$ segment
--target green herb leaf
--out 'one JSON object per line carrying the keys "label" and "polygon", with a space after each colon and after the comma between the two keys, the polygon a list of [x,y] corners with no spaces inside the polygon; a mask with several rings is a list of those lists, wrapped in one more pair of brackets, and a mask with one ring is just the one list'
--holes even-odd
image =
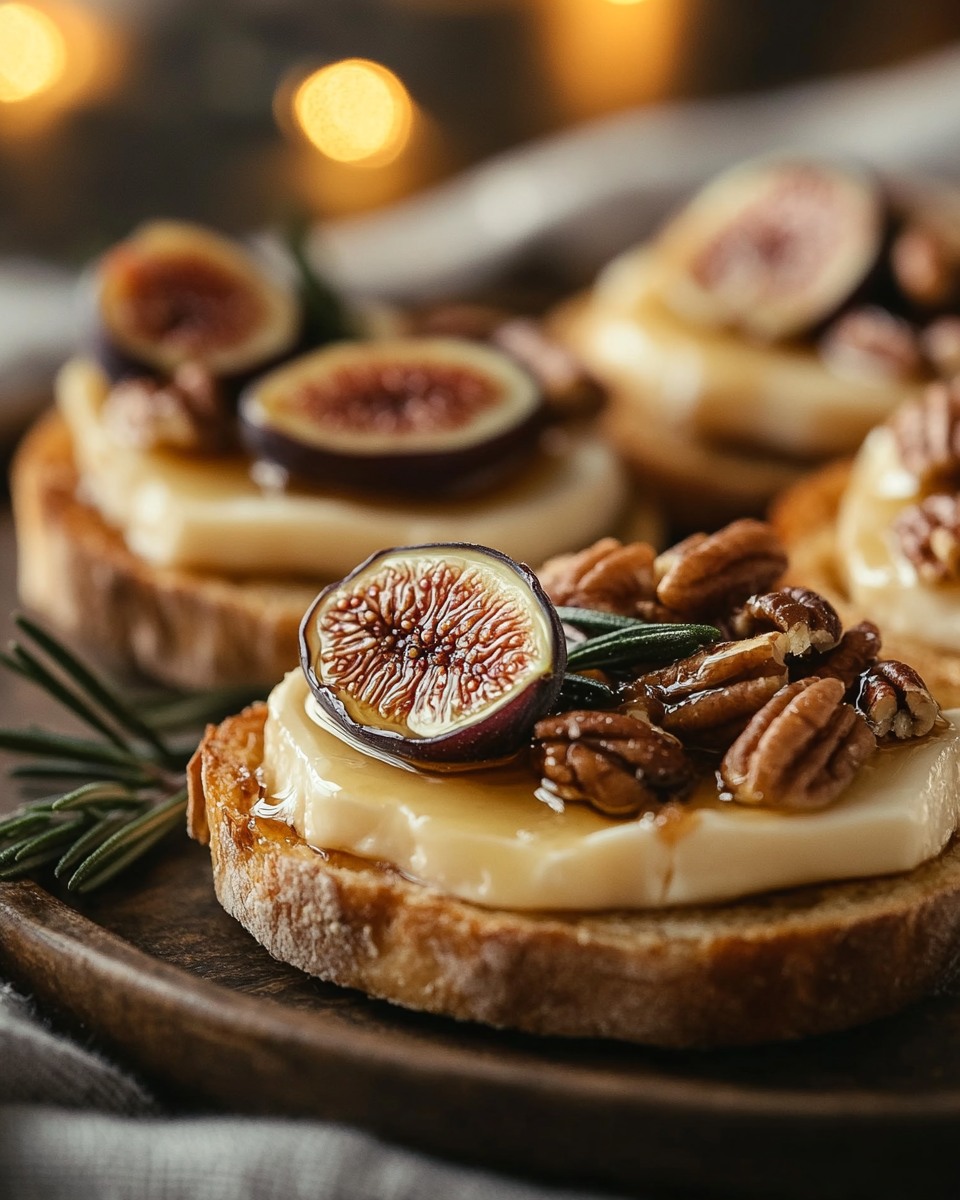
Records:
{"label": "green herb leaf", "polygon": [[[11,767],[7,773],[11,779],[42,781],[76,779],[90,780],[91,768],[89,763],[78,762],[41,760],[37,762],[17,764]],[[100,764],[97,768],[98,776],[126,784],[132,787],[144,787],[157,782],[156,772],[149,773],[135,766],[127,766],[119,764]]]}
{"label": "green herb leaf", "polygon": [[182,789],[174,797],[125,825],[95,849],[72,874],[67,885],[69,890],[86,893],[102,885],[141,856],[166,834],[183,823],[186,811],[186,789]]}
{"label": "green herb leaf", "polygon": [[300,296],[304,314],[303,340],[309,347],[317,347],[336,340],[356,336],[346,307],[338,293],[319,275],[310,258],[308,248],[310,225],[308,220],[299,219],[291,222],[286,231],[285,241],[292,260],[297,270]]}
{"label": "green herb leaf", "polygon": [[124,729],[148,743],[161,758],[169,761],[173,756],[160,735],[125,702],[106,681],[75,656],[69,649],[24,614],[15,614],[14,620],[17,626],[31,637],[83,691],[93,701],[104,709]]}
{"label": "green herb leaf", "polygon": [[580,709],[600,710],[614,707],[618,702],[618,697],[615,691],[600,681],[585,676],[574,674],[565,674],[556,707],[558,712]]}
{"label": "green herb leaf", "polygon": [[63,758],[67,760],[99,764],[136,766],[138,761],[133,752],[124,750],[102,743],[34,728],[22,730],[0,729],[0,749],[28,754],[40,754]]}
{"label": "green herb leaf", "polygon": [[643,662],[666,663],[687,656],[703,645],[718,641],[722,636],[719,630],[709,625],[677,624],[645,624],[635,629],[618,629],[579,644],[568,652],[567,667],[575,671],[590,669],[620,668]]}
{"label": "green herb leaf", "polygon": [[58,861],[54,869],[54,873],[57,879],[61,879],[66,875],[71,874],[79,864],[107,841],[107,839],[123,828],[130,821],[129,812],[113,812],[101,817],[78,838],[73,843]]}
{"label": "green herb leaf", "polygon": [[164,735],[229,711],[232,706],[254,698],[248,689],[219,689],[204,695],[152,698],[150,704],[122,695],[51,635],[28,618],[17,615],[16,624],[30,644],[14,642],[0,663],[38,686],[60,706],[94,730],[100,740],[37,729],[0,729],[0,747],[33,758],[9,771],[28,788],[50,788],[55,793],[27,801],[0,821],[0,880],[17,878],[50,868],[74,890],[88,893],[129,867],[161,839],[185,821],[184,771],[197,742],[194,736],[178,746]]}
{"label": "green herb leaf", "polygon": [[229,687],[193,695],[148,699],[141,703],[140,709],[154,729],[162,731],[177,731],[188,727],[195,728],[212,721],[218,721],[264,697],[263,688]]}
{"label": "green herb leaf", "polygon": [[114,782],[96,781],[81,786],[55,800],[52,805],[52,810],[57,812],[97,807],[125,807],[136,806],[142,803],[129,789]]}
{"label": "green herb leaf", "polygon": [[604,634],[612,631],[645,627],[651,623],[636,618],[590,609],[560,606],[556,610],[562,622],[588,634]]}

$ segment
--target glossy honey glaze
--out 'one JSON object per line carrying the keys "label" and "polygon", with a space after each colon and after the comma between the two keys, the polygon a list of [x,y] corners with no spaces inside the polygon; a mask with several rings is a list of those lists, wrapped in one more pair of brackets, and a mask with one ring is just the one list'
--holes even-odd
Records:
{"label": "glossy honey glaze", "polygon": [[284,820],[311,846],[392,864],[405,875],[476,903],[505,908],[562,909],[640,908],[716,901],[798,884],[905,871],[940,852],[956,827],[960,805],[960,734],[952,720],[936,735],[906,747],[877,753],[838,802],[822,812],[795,814],[745,807],[721,800],[711,777],[688,799],[632,820],[609,819],[582,804],[553,807],[537,797],[539,779],[521,762],[462,772],[419,771],[384,757],[374,757],[323,723],[300,671],[289,674],[270,696],[262,774],[264,796],[254,810],[258,816]]}

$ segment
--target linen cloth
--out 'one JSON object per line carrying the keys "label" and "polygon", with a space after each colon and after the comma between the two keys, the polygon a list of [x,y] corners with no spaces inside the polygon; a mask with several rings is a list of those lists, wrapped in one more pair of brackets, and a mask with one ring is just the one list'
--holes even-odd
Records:
{"label": "linen cloth", "polygon": [[524,1184],[392,1146],[362,1132],[317,1121],[230,1117],[178,1117],[165,1113],[138,1081],[94,1052],[53,1034],[35,1013],[30,1002],[7,985],[0,985],[0,1196],[5,1200],[289,1200],[426,1200],[432,1196],[462,1200],[602,1200],[583,1192]]}
{"label": "linen cloth", "polygon": [[[416,298],[452,293],[494,275],[534,245],[574,272],[588,271],[644,233],[676,198],[729,162],[754,153],[799,151],[853,157],[882,169],[960,178],[960,46],[904,66],[753,97],[673,105],[615,117],[507,155],[390,212],[337,223],[316,233],[312,249],[342,287],[360,293]],[[185,1117],[165,1112],[143,1086],[117,1066],[47,1028],[26,1000],[0,981],[0,1200],[188,1200],[300,1200],[422,1200],[433,1196],[473,1200],[586,1200],[588,1194],[516,1181],[430,1158],[331,1123],[228,1117]],[[18,420],[49,385],[50,371],[70,348],[74,281],[42,265],[0,264],[0,442],[5,435],[4,413]],[[43,321],[26,314],[26,302],[43,306]]]}

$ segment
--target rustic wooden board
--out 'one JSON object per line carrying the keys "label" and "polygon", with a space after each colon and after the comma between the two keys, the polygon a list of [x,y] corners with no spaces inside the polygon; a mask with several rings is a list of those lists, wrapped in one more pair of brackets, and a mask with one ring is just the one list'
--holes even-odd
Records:
{"label": "rustic wooden board", "polygon": [[134,888],[115,887],[75,910],[31,883],[0,885],[0,966],[69,1024],[80,1024],[113,1052],[179,1097],[220,1109],[335,1118],[442,1154],[566,1180],[587,1180],[635,1190],[651,1184],[734,1190],[741,1195],[822,1196],[956,1194],[955,1146],[960,1122],[960,997],[943,995],[899,1016],[851,1033],[791,1045],[721,1053],[674,1053],[612,1044],[536,1039],[409,1013],[315,981],[273,960],[216,905],[204,850],[185,843],[155,857]]}
{"label": "rustic wooden board", "polygon": [[[32,883],[0,884],[0,974],[17,980],[66,1026],[79,1026],[174,1099],[227,1111],[317,1116],[344,1121],[441,1154],[569,1182],[585,1181],[637,1192],[654,1185],[757,1197],[956,1196],[959,1191],[955,1147],[960,1126],[960,992],[932,999],[906,1013],[851,1033],[790,1045],[721,1053],[676,1053],[605,1043],[537,1039],[410,1013],[316,981],[274,961],[220,909],[214,897],[206,851],[183,840],[155,853],[136,878],[82,903],[64,903]],[[0,676],[0,720],[49,723],[53,714],[31,691]],[[11,540],[8,521],[0,521],[0,628],[12,599]],[[0,812],[16,799],[3,790]]]}

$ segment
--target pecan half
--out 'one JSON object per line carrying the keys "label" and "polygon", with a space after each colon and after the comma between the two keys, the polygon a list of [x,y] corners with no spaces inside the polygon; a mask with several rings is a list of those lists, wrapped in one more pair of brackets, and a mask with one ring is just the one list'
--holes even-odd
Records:
{"label": "pecan half", "polygon": [[924,485],[955,481],[960,473],[960,380],[951,383],[939,382],[929,385],[919,399],[899,407],[891,418],[890,423],[902,463]]}
{"label": "pecan half", "polygon": [[656,808],[692,783],[694,769],[679,740],[645,721],[620,713],[574,711],[542,719],[534,728],[534,760],[541,773],[543,789],[565,801],[587,803],[606,815],[625,817]]}
{"label": "pecan half", "polygon": [[948,379],[960,373],[960,316],[944,316],[934,321],[925,328],[921,336],[922,345],[927,358],[939,376]]}
{"label": "pecan half", "polygon": [[872,622],[864,621],[846,631],[834,648],[822,654],[815,654],[791,665],[791,675],[798,677],[809,677],[814,676],[839,679],[848,692],[858,681],[862,673],[877,660],[881,645],[880,631]]}
{"label": "pecan half", "polygon": [[765,630],[774,630],[783,633],[787,640],[787,654],[800,657],[810,651],[827,651],[836,646],[842,634],[842,623],[835,609],[823,596],[807,588],[791,586],[779,590],[750,597],[742,608],[730,619],[730,629],[739,637],[749,637]]}
{"label": "pecan half", "polygon": [[430,336],[450,336],[488,342],[512,358],[529,372],[539,385],[548,410],[553,416],[565,419],[595,415],[605,404],[606,391],[564,344],[551,337],[541,322],[531,317],[512,315],[505,309],[477,303],[449,302],[422,309],[410,315],[409,324],[411,333]]}
{"label": "pecan half", "polygon": [[767,633],[748,640],[718,643],[674,663],[641,676],[626,688],[624,711],[648,694],[663,706],[662,727],[684,740],[703,747],[716,749],[725,747],[741,732],[749,720],[787,681],[785,637],[778,633]]}
{"label": "pecan half", "polygon": [[899,514],[893,523],[893,530],[903,553],[914,565],[920,578],[933,584],[960,577],[960,495],[937,493],[926,498],[920,503],[909,507]]}
{"label": "pecan half", "polygon": [[734,800],[743,803],[798,810],[822,809],[846,788],[862,765],[876,749],[876,738],[862,716],[851,706],[843,702],[845,690],[839,679],[812,678],[797,681],[780,690],[754,717],[723,758],[719,772],[722,783]]}
{"label": "pecan half", "polygon": [[746,600],[750,595],[767,590],[782,574],[787,564],[786,553],[773,528],[765,522],[741,518],[711,535],[695,534],[660,555],[654,565],[657,599],[668,608],[684,616],[697,617],[720,614]]}
{"label": "pecan half", "polygon": [[577,553],[554,556],[540,568],[538,575],[548,595],[556,604],[595,609],[650,619],[646,613],[654,603],[653,570],[655,555],[654,549],[645,543],[635,542],[624,545],[614,538],[608,537]]}
{"label": "pecan half", "polygon": [[880,307],[866,307],[853,310],[838,318],[826,331],[820,343],[820,353],[828,367],[839,375],[872,380],[902,380],[917,376],[924,364],[918,337],[908,322]]}
{"label": "pecan half", "polygon": [[955,248],[937,231],[918,224],[907,226],[896,238],[891,248],[891,263],[895,280],[909,299],[922,306],[934,308],[949,305],[956,300],[960,291],[960,263]]}
{"label": "pecan half", "polygon": [[605,388],[590,375],[568,348],[545,333],[542,324],[529,318],[518,317],[500,324],[494,331],[491,338],[492,343],[529,371],[539,384],[547,407],[553,415],[564,418],[593,416],[602,408],[606,398]]}
{"label": "pecan half", "polygon": [[102,410],[102,420],[115,439],[122,444],[146,450],[167,448],[198,453],[219,452],[229,448],[233,439],[233,428],[228,408],[217,380],[206,368],[197,363],[187,362],[180,366],[169,381],[163,382],[146,376],[121,380],[109,392]]}
{"label": "pecan half", "polygon": [[863,673],[855,703],[875,735],[881,739],[903,739],[922,736],[930,732],[939,714],[939,706],[916,671],[906,664],[894,659],[876,663]]}

